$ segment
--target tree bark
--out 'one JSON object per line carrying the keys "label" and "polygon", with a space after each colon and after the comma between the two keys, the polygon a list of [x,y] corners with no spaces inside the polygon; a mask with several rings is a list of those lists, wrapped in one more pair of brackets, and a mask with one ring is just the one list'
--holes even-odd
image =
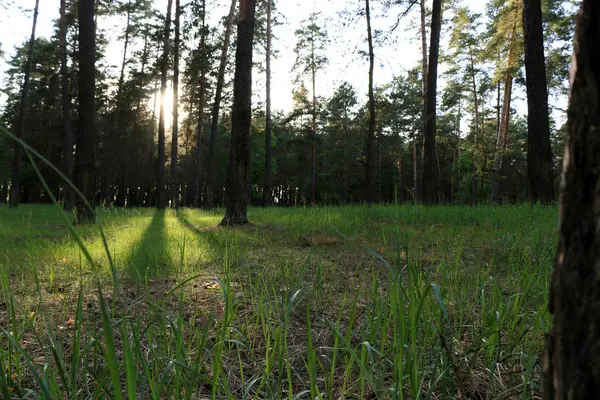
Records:
{"label": "tree bark", "polygon": [[220,63],[217,80],[214,103],[213,103],[211,124],[207,162],[206,169],[206,190],[204,202],[205,208],[211,208],[213,207],[215,166],[216,146],[220,107],[222,93],[224,82],[225,72],[232,28],[235,10],[236,0],[232,0],[225,30],[222,50],[220,58]]}
{"label": "tree bark", "polygon": [[166,20],[164,33],[163,52],[161,60],[161,97],[159,121],[158,134],[158,157],[157,180],[157,209],[166,209],[165,184],[165,109],[164,104],[166,95],[168,66],[169,62],[169,42],[171,18],[171,12],[173,0],[168,0]]}
{"label": "tree bark", "polygon": [[272,127],[271,104],[271,10],[272,4],[271,0],[267,0],[267,6],[266,57],[266,129],[265,152],[265,181],[262,202],[263,207],[270,205],[272,201],[271,196],[271,143]]}
{"label": "tree bark", "polygon": [[[66,5],[66,0],[60,0],[59,38],[60,66],[62,97],[62,116],[63,122],[62,126],[63,132],[63,172],[67,179],[73,181],[73,149],[71,99],[69,81],[68,61],[67,56],[67,43],[66,32],[67,28]],[[75,194],[65,181],[64,188],[64,208],[70,211],[74,206],[75,198]]]}
{"label": "tree bark", "polygon": [[312,94],[312,137],[311,160],[311,204],[313,207],[316,203],[316,195],[317,175],[316,171],[317,167],[316,162],[316,150],[317,122],[316,118],[317,110],[316,81],[316,70],[315,47],[315,41],[314,34],[311,34],[310,41],[311,39],[311,56]]}
{"label": "tree bark", "polygon": [[202,0],[202,9],[201,36],[199,50],[201,58],[202,57],[200,85],[198,119],[196,131],[196,139],[195,160],[196,166],[194,183],[193,188],[193,203],[195,207],[199,207],[201,200],[201,174],[202,160],[201,156],[202,144],[202,139],[204,132],[204,114],[206,91],[206,64],[205,60],[206,38],[206,0]]}
{"label": "tree bark", "polygon": [[239,16],[234,85],[234,91],[232,115],[232,131],[229,149],[229,159],[226,186],[226,214],[220,225],[234,225],[249,223],[246,214],[249,199],[250,153],[250,134],[252,109],[251,104],[252,74],[252,63],[255,17],[255,0],[240,0],[240,11]]}
{"label": "tree bark", "polygon": [[[118,84],[117,95],[117,100],[115,116],[114,134],[125,149],[129,149],[128,142],[128,137],[121,133],[121,116],[123,100],[123,89],[129,44],[131,25],[131,3],[127,3],[127,18],[126,22],[122,62]],[[120,207],[124,207],[128,202],[128,193],[129,167],[130,159],[125,156],[121,161],[121,177],[118,189],[117,198],[114,204]],[[111,153],[104,155],[107,163],[113,158]],[[113,169],[113,164],[105,168]],[[105,148],[104,152],[108,153],[109,149]]]}
{"label": "tree bark", "polygon": [[174,64],[173,69],[174,73],[173,78],[173,111],[171,153],[171,197],[172,207],[176,209],[179,208],[179,186],[177,173],[178,151],[179,114],[178,110],[179,104],[179,80],[180,36],[180,29],[181,9],[180,0],[175,0],[175,16],[174,27],[175,31],[174,50]]}
{"label": "tree bark", "polygon": [[373,85],[374,63],[374,57],[373,40],[371,27],[370,6],[369,0],[365,0],[365,6],[367,25],[367,33],[369,53],[369,86],[368,90],[369,104],[369,120],[367,142],[367,147],[365,194],[366,203],[373,203],[373,171],[375,154],[374,153],[375,131],[376,120],[375,109],[375,101]]}
{"label": "tree bark", "polygon": [[[136,113],[140,116],[134,120],[133,133],[133,141],[134,157],[132,161],[133,163],[133,172],[132,174],[133,178],[129,188],[130,194],[130,198],[134,198],[132,205],[138,207],[141,203],[140,194],[144,189],[144,180],[141,179],[140,170],[140,162],[145,155],[138,146],[138,138],[140,125],[139,120],[142,116],[138,114],[142,108],[142,98],[138,97]],[[144,31],[144,44],[141,56],[141,66],[140,73],[142,77],[145,77],[146,66],[147,66],[149,57],[148,52],[148,38],[149,34],[147,25]],[[148,136],[152,138],[152,134]],[[153,157],[151,153],[149,157]],[[132,196],[135,192],[135,197]],[[154,118],[152,122],[154,125]]]}
{"label": "tree bark", "polygon": [[130,34],[131,26],[131,4],[128,4],[127,9],[127,18],[125,30],[124,44],[123,51],[123,55],[119,79],[118,83],[117,92],[115,120],[114,133],[119,135],[120,127],[120,117],[122,106],[122,97],[125,73],[126,68]]}
{"label": "tree bark", "polygon": [[[78,5],[79,29],[79,62],[78,127],[76,141],[76,150],[74,172],[74,183],[92,206],[94,205],[95,173],[95,78],[96,71],[95,66],[96,47],[95,42],[95,23],[94,14],[95,0],[79,0]],[[94,222],[95,213],[86,206],[82,199],[76,198],[76,209],[77,223]]]}
{"label": "tree bark", "polygon": [[600,19],[600,4],[594,0],[583,0],[576,29],[571,76],[571,94],[568,112],[567,137],[561,187],[559,240],[554,271],[551,280],[549,309],[553,316],[553,327],[546,339],[546,346],[544,354],[542,387],[544,400],[570,399],[597,399],[600,389],[600,290],[599,270],[600,222],[597,217],[600,212],[600,195],[597,188],[600,183],[600,72],[599,64],[600,44],[600,31],[597,24]]}
{"label": "tree bark", "polygon": [[427,84],[428,67],[427,52],[427,40],[426,17],[426,0],[420,0],[421,34],[421,45],[422,59],[421,63],[422,81],[422,116],[419,130],[416,132],[413,145],[413,177],[414,181],[413,185],[414,189],[414,200],[418,202],[422,201],[422,186],[421,188],[422,178],[423,140],[425,125],[425,103]]}
{"label": "tree bark", "polygon": [[427,204],[434,204],[438,203],[438,174],[436,148],[436,106],[437,84],[437,77],[442,10],[442,0],[433,0],[431,36],[426,96],[425,101],[425,124],[423,154],[423,176],[422,180],[423,202]]}
{"label": "tree bark", "polygon": [[525,60],[527,95],[528,111],[528,146],[527,159],[531,198],[532,202],[550,203],[555,200],[549,118],[548,103],[548,94],[546,76],[543,35],[541,0],[524,0],[523,21],[525,48]]}
{"label": "tree bark", "polygon": [[510,111],[512,95],[513,78],[511,68],[514,57],[515,48],[517,37],[517,17],[519,9],[518,4],[515,10],[515,21],[512,28],[511,37],[509,43],[509,47],[508,64],[504,82],[504,95],[501,118],[497,135],[497,140],[493,174],[492,173],[491,196],[491,202],[494,203],[499,200],[499,184],[498,179],[503,167],[503,159],[507,144],[510,119]]}
{"label": "tree bark", "polygon": [[[33,47],[34,47],[39,5],[39,0],[36,1],[33,18],[31,35],[28,47],[28,51],[26,67],[23,82],[21,93],[21,99],[19,107],[19,112],[16,135],[18,138],[23,139],[25,132],[25,119],[27,111],[29,98],[29,93],[30,77],[33,65]],[[21,145],[15,142],[14,149],[14,155],[10,194],[9,199],[9,207],[18,207],[20,193],[21,157]]]}

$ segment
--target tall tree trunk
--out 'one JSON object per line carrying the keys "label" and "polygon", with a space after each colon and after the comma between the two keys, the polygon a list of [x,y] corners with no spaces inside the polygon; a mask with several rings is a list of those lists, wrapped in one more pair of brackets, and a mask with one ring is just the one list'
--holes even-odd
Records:
{"label": "tall tree trunk", "polygon": [[[121,143],[124,149],[129,149],[128,143],[129,139],[127,135],[121,133],[121,117],[123,102],[123,89],[130,37],[131,25],[131,5],[130,1],[127,5],[126,13],[127,17],[126,21],[123,51],[123,55],[120,73],[117,89],[117,93],[115,119],[113,130],[113,135],[117,137],[117,142]],[[107,171],[114,170],[116,175],[121,177],[118,190],[117,197],[115,204],[119,206],[124,206],[127,202],[128,180],[130,158],[125,155],[125,151],[119,154],[124,157],[120,160],[121,168],[120,175],[114,168],[115,166],[113,161],[114,155],[110,153],[108,147],[104,148],[104,157],[107,163]]]}
{"label": "tall tree trunk", "polygon": [[[149,192],[148,197],[150,206],[156,206],[157,201],[156,196],[157,190],[155,181],[157,174],[157,164],[156,164],[153,156],[155,153],[155,137],[154,133],[157,125],[156,110],[159,99],[159,80],[157,77],[154,82],[154,86],[153,90],[154,96],[153,101],[151,121],[151,130],[152,134],[148,135],[149,142],[148,165],[148,169],[151,173],[152,178],[148,178],[149,186]],[[159,57],[157,57],[157,63],[161,63]]]}
{"label": "tall tree trunk", "polygon": [[[94,126],[95,114],[95,58],[96,52],[95,37],[94,0],[79,0],[78,5],[79,29],[79,91],[78,126],[76,140],[76,150],[74,172],[74,183],[92,206],[94,205],[94,196],[95,182],[94,178],[95,162],[95,130]],[[82,199],[76,198],[76,214],[78,223],[93,222],[95,213],[86,206]]]}
{"label": "tall tree trunk", "polygon": [[169,42],[171,18],[171,12],[173,0],[168,0],[167,11],[164,34],[163,51],[161,62],[161,96],[158,135],[158,157],[157,180],[157,208],[162,209],[166,208],[165,186],[165,108],[164,104],[166,100],[167,79],[169,60]]}
{"label": "tall tree trunk", "polygon": [[504,81],[504,95],[501,118],[497,134],[496,153],[495,152],[494,168],[492,176],[491,195],[491,200],[493,204],[499,200],[499,184],[498,180],[503,166],[503,159],[507,144],[510,119],[510,111],[512,95],[513,78],[511,68],[514,57],[515,48],[517,37],[517,17],[519,9],[517,4],[515,11],[515,21],[513,25],[509,45],[508,65]]}
{"label": "tall tree trunk", "polygon": [[[473,47],[469,47],[470,64],[471,82],[471,88],[473,96],[475,136],[476,149],[480,154],[482,151],[482,136],[480,124],[479,104],[479,100],[477,88],[477,82],[476,78],[474,56],[472,48]],[[474,167],[473,174],[474,180],[479,181],[479,177],[483,182],[483,173],[479,169],[476,164],[474,164],[475,168]],[[478,195],[476,182],[474,185],[474,196]]]}
{"label": "tall tree trunk", "polygon": [[420,184],[418,164],[420,159],[418,150],[420,146],[419,146],[417,141],[418,131],[414,130],[412,137],[412,150],[413,172],[413,200],[416,202],[420,201],[420,197],[418,193],[419,192]]}
{"label": "tall tree trunk", "polygon": [[[139,113],[142,108],[142,98],[138,97],[137,106],[136,110],[138,117],[135,117],[133,129],[133,139],[134,143],[133,147],[134,151],[133,164],[132,182],[130,182],[130,193],[137,193],[135,200],[131,203],[135,206],[140,206],[140,199],[139,192],[145,188],[140,175],[140,161],[144,155],[138,145],[139,127],[139,120],[141,116]],[[141,66],[140,73],[142,77],[145,77],[145,73],[148,62],[148,30],[146,29],[144,33],[144,44],[141,57]]]}
{"label": "tall tree trunk", "polygon": [[180,29],[181,9],[180,0],[175,0],[175,16],[174,27],[175,31],[174,50],[174,64],[173,69],[174,73],[173,78],[173,109],[172,134],[171,157],[171,195],[172,207],[176,209],[179,208],[179,186],[177,174],[178,150],[178,142],[179,114],[178,110],[179,106],[179,80],[180,36]]}
{"label": "tall tree trunk", "polygon": [[525,48],[525,60],[528,112],[528,149],[527,156],[529,181],[532,201],[547,204],[555,200],[550,132],[546,75],[543,34],[541,0],[524,0],[523,21]]}
{"label": "tall tree trunk", "polygon": [[423,176],[422,182],[423,200],[426,204],[436,204],[438,201],[438,174],[436,148],[436,109],[437,77],[442,10],[442,0],[433,0],[430,50],[425,107],[425,129],[424,133]]}
{"label": "tall tree trunk", "polygon": [[[66,0],[60,0],[60,7],[59,34],[60,72],[61,76],[62,102],[62,110],[63,148],[63,172],[67,179],[73,181],[73,150],[72,127],[71,97],[70,93],[68,63],[67,54],[67,41],[66,34],[67,28],[66,5]],[[64,209],[70,210],[74,207],[75,194],[65,181],[64,186]]]}
{"label": "tall tree trunk", "polygon": [[316,154],[317,118],[316,76],[315,44],[314,35],[311,35],[311,61],[312,89],[312,131],[311,166],[311,204],[313,207],[316,203],[316,193],[317,171]]}
{"label": "tall tree trunk", "polygon": [[215,167],[216,145],[219,117],[221,99],[227,62],[227,56],[229,48],[230,39],[237,0],[232,0],[226,25],[224,35],[223,45],[220,58],[220,62],[214,101],[212,111],[208,154],[206,168],[206,190],[204,204],[206,208],[213,208]]}
{"label": "tall tree trunk", "polygon": [[238,25],[238,32],[235,69],[231,140],[229,148],[229,159],[226,186],[226,214],[220,225],[232,225],[249,223],[246,214],[248,204],[250,165],[250,137],[251,119],[252,59],[255,21],[255,0],[240,0],[240,9]]}
{"label": "tall tree trunk", "polygon": [[266,62],[266,129],[265,152],[265,182],[263,192],[262,205],[266,207],[271,204],[271,142],[272,128],[271,105],[271,12],[272,2],[271,0],[267,0],[267,15]]}
{"label": "tall tree trunk", "polygon": [[413,144],[413,159],[414,199],[418,202],[422,201],[422,179],[423,139],[426,119],[425,110],[428,68],[427,51],[426,7],[426,0],[420,0],[421,34],[421,44],[422,60],[421,64],[422,80],[422,110],[423,110],[420,128],[415,134],[415,141]]}
{"label": "tall tree trunk", "polygon": [[[31,35],[28,47],[28,51],[27,60],[23,82],[21,93],[21,99],[19,107],[19,113],[16,134],[18,138],[23,139],[25,132],[25,119],[27,111],[29,98],[29,91],[30,77],[33,65],[33,49],[35,41],[35,37],[39,6],[39,0],[36,0],[34,11]],[[19,202],[21,171],[21,145],[15,142],[14,149],[14,155],[9,204],[10,207],[17,207]]]}
{"label": "tall tree trunk", "polygon": [[600,390],[600,328],[598,314],[600,307],[600,282],[598,275],[600,236],[600,222],[597,217],[600,212],[600,196],[598,189],[600,182],[600,72],[598,66],[598,55],[600,51],[600,31],[597,24],[600,19],[600,4],[595,0],[583,0],[576,30],[571,75],[571,94],[568,112],[567,137],[561,187],[559,240],[554,270],[551,281],[549,310],[553,315],[553,326],[547,338],[544,355],[542,387],[544,399],[596,399]]}
{"label": "tall tree trunk", "polygon": [[403,200],[403,196],[402,175],[402,146],[400,145],[398,146],[397,165],[397,174],[398,176],[396,192],[396,200],[401,203]]}
{"label": "tall tree trunk", "polygon": [[205,57],[206,43],[206,0],[202,0],[201,33],[199,51],[202,58],[200,82],[200,87],[198,113],[198,119],[196,131],[195,163],[196,167],[194,175],[193,194],[193,204],[196,208],[200,206],[201,196],[201,173],[202,161],[201,157],[202,143],[202,139],[204,132],[204,114],[206,91],[206,74],[207,70]]}
{"label": "tall tree trunk", "polygon": [[122,106],[123,98],[123,88],[124,82],[125,72],[127,61],[129,42],[130,33],[131,27],[131,4],[128,4],[127,9],[127,18],[126,22],[124,42],[122,63],[121,66],[120,73],[117,90],[116,109],[115,118],[114,133],[119,135],[120,127],[120,117]]}
{"label": "tall tree trunk", "polygon": [[367,203],[372,203],[373,199],[373,178],[374,160],[375,156],[374,152],[375,132],[376,117],[375,112],[375,101],[373,85],[374,63],[374,57],[373,40],[371,27],[370,8],[369,0],[365,0],[365,6],[367,25],[367,33],[369,53],[369,86],[368,90],[369,104],[369,120],[367,142],[366,174],[365,197]]}

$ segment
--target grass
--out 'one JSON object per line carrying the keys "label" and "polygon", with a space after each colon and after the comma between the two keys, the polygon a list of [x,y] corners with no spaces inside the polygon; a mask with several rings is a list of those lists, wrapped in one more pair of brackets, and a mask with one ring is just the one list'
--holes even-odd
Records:
{"label": "grass", "polygon": [[232,229],[218,228],[223,211],[208,212],[188,209],[162,212],[146,209],[98,209],[98,214],[110,249],[114,275],[97,227],[76,227],[93,261],[90,266],[53,206],[24,205],[15,210],[0,206],[0,304],[0,392],[4,398],[33,398],[330,399],[525,399],[538,398],[543,335],[551,320],[546,310],[548,286],[556,242],[556,208],[528,206],[482,207],[359,206],[295,209],[250,209],[251,226]]}

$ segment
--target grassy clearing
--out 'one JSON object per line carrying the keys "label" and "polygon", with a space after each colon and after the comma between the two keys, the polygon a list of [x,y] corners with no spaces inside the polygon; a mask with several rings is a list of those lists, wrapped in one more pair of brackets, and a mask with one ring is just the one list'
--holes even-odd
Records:
{"label": "grassy clearing", "polygon": [[254,225],[233,229],[217,228],[222,212],[131,210],[98,210],[118,277],[114,279],[96,227],[77,228],[95,263],[89,266],[63,224],[59,213],[51,206],[22,206],[17,210],[0,207],[0,263],[2,290],[0,313],[0,392],[6,398],[115,398],[340,399],[537,398],[543,332],[551,320],[546,310],[547,289],[556,241],[556,209],[539,207],[448,207],[388,206],[297,209],[251,209],[249,215]]}

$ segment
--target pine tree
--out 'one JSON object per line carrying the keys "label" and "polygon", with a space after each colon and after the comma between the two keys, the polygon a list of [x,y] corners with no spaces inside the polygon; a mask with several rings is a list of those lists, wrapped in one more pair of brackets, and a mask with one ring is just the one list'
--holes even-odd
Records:
{"label": "pine tree", "polygon": [[[19,113],[17,127],[17,137],[23,140],[25,133],[25,122],[27,111],[29,92],[29,86],[33,63],[33,54],[39,6],[39,0],[36,0],[33,16],[32,29],[31,35],[28,48],[26,67],[22,86]],[[11,191],[10,193],[9,204],[12,207],[17,207],[19,203],[21,172],[21,145],[15,142]]]}
{"label": "pine tree", "polygon": [[158,133],[158,163],[156,183],[157,187],[157,208],[162,209],[166,208],[165,186],[165,108],[164,104],[166,100],[167,78],[169,63],[169,42],[171,18],[171,12],[173,0],[168,1],[163,40],[163,52],[161,60],[161,70],[160,109]]}
{"label": "pine tree", "polygon": [[232,116],[232,131],[229,149],[229,159],[226,186],[226,213],[220,225],[235,225],[248,223],[246,212],[249,200],[250,148],[251,108],[252,70],[252,62],[255,20],[255,12],[256,4],[255,0],[241,0],[238,24],[238,30]]}
{"label": "pine tree", "polygon": [[234,16],[235,11],[235,7],[237,0],[232,0],[226,24],[222,47],[219,67],[214,101],[212,109],[208,154],[206,168],[206,187],[205,200],[204,204],[205,208],[212,208],[213,204],[214,188],[216,146],[219,116],[227,62],[227,57],[229,49],[230,39]]}
{"label": "pine tree", "polygon": [[436,150],[436,106],[437,84],[437,74],[439,54],[439,46],[441,29],[442,9],[442,0],[433,0],[431,31],[430,52],[429,56],[425,110],[424,152],[423,153],[423,176],[422,180],[423,202],[427,204],[436,204],[438,201],[438,166]]}
{"label": "pine tree", "polygon": [[302,27],[295,32],[297,40],[295,48],[296,56],[296,61],[293,67],[293,71],[297,73],[299,79],[305,76],[309,76],[312,84],[312,108],[311,112],[312,116],[311,137],[311,203],[313,206],[316,202],[317,170],[317,101],[316,89],[317,85],[316,80],[317,72],[327,65],[328,59],[325,52],[328,41],[327,31],[324,26],[318,25],[318,14],[312,13],[307,20],[304,21]]}
{"label": "pine tree", "polygon": [[179,74],[180,42],[180,31],[181,9],[180,0],[175,0],[175,18],[174,22],[175,36],[174,46],[173,85],[173,119],[172,123],[171,166],[171,197],[172,207],[176,209],[179,208],[179,186],[177,172],[178,168],[177,164],[178,156],[179,112]]}
{"label": "pine tree", "polygon": [[537,202],[548,204],[555,200],[555,193],[553,179],[552,152],[551,148],[548,103],[548,92],[546,78],[541,0],[524,0],[523,19],[523,24],[525,47],[525,61],[528,109],[528,147],[527,158],[531,200]]}
{"label": "pine tree", "polygon": [[[78,39],[79,49],[78,126],[76,140],[76,148],[74,172],[74,183],[90,204],[94,206],[95,166],[95,123],[96,114],[95,109],[96,53],[95,0],[78,0],[79,35]],[[93,222],[95,217],[94,212],[88,208],[81,198],[76,198],[76,214],[78,223]]]}

